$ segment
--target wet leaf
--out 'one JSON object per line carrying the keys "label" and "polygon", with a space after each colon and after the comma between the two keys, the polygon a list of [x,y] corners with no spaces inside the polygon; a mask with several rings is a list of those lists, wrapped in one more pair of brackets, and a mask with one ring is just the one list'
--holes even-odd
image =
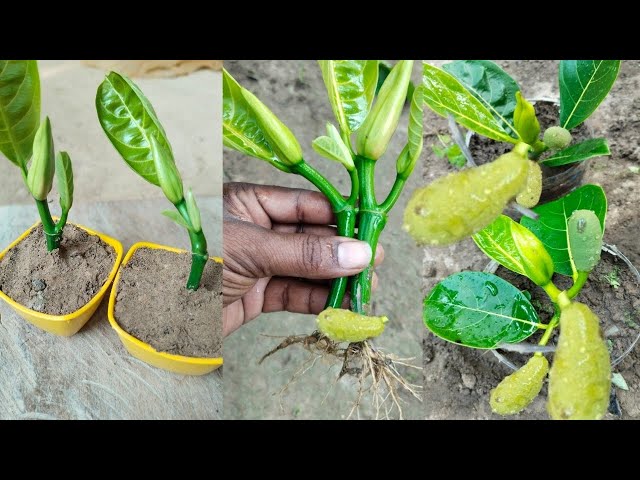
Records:
{"label": "wet leaf", "polygon": [[597,138],[593,139],[589,139],[579,143],[570,146],[541,161],[545,166],[554,167],[581,162],[590,158],[601,156],[610,155],[610,151],[606,139],[602,138]]}

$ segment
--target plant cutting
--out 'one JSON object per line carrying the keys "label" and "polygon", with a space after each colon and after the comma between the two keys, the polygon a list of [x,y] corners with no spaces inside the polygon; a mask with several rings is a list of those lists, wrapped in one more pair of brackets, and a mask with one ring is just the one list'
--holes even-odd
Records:
{"label": "plant cutting", "polygon": [[[303,176],[327,197],[336,216],[337,235],[367,241],[374,253],[387,219],[416,163],[422,149],[422,88],[418,87],[410,95],[408,139],[396,162],[397,173],[393,187],[384,200],[379,202],[375,191],[374,174],[376,165],[383,155],[398,125],[408,93],[413,61],[401,60],[387,73],[378,61],[318,61],[337,124],[327,122],[326,133],[312,141],[312,148],[322,157],[342,164],[350,178],[351,189],[345,196],[307,160],[295,135],[262,101],[236,81],[227,71],[223,71],[223,139],[227,147],[269,163],[283,172]],[[379,396],[382,389],[388,390],[402,416],[396,393],[398,386],[417,396],[417,389],[398,374],[396,364],[404,364],[403,360],[384,354],[373,346],[372,339],[382,334],[388,317],[371,315],[372,263],[361,273],[351,278],[338,278],[332,282],[325,310],[317,317],[317,330],[311,334],[289,337],[261,359],[294,344],[299,344],[321,356],[336,356],[343,362],[340,377],[349,373],[360,380],[359,399],[364,391],[366,379],[372,380],[372,393]],[[341,309],[348,287],[350,291],[350,309]],[[379,72],[388,75],[379,83]]]}
{"label": "plant cutting", "polygon": [[127,255],[113,290],[110,305],[110,320],[125,345],[133,355],[156,366],[181,373],[192,374],[208,373],[221,365],[221,267],[219,259],[209,258],[206,239],[202,227],[201,213],[191,189],[185,191],[168,138],[151,104],[138,87],[128,77],[111,71],[97,90],[96,107],[100,123],[108,138],[129,167],[149,183],[159,187],[176,209],[161,212],[187,231],[191,245],[191,254],[168,247],[146,243],[135,244]]}
{"label": "plant cutting", "polygon": [[[36,60],[1,60],[0,65],[0,152],[20,170],[23,181],[35,201],[41,221],[26,232],[0,255],[0,296],[25,319],[50,332],[66,336],[75,334],[95,312],[115,275],[122,256],[122,247],[119,242],[85,228],[66,222],[73,203],[74,181],[70,156],[64,151],[55,152],[51,123],[48,117],[41,121],[41,94],[38,68]],[[56,178],[59,193],[60,217],[53,217],[50,211],[48,197],[53,187]]]}
{"label": "plant cutting", "polygon": [[[611,386],[611,363],[608,345],[603,338],[600,319],[587,305],[578,301],[579,295],[600,260],[607,205],[604,191],[596,185],[586,185],[560,199],[534,208],[537,219],[524,216],[519,224],[503,214],[472,237],[477,246],[492,260],[515,273],[526,277],[545,292],[554,313],[547,323],[543,323],[537,310],[530,301],[532,294],[520,290],[499,276],[486,272],[465,271],[449,276],[437,284],[424,300],[424,322],[428,329],[441,338],[467,347],[493,350],[501,349],[533,354],[527,363],[505,378],[491,393],[490,402],[493,412],[503,415],[514,415],[526,408],[538,395],[548,374],[549,378],[547,409],[552,419],[601,419],[607,411]],[[536,345],[520,343],[537,333],[539,337]],[[566,285],[561,276],[569,277],[571,282],[566,288],[558,288],[559,281]],[[558,328],[556,347],[549,345]],[[544,355],[554,352],[551,366]]]}
{"label": "plant cutting", "polygon": [[[620,62],[604,60],[574,61],[561,61],[559,66],[560,106],[558,124],[550,127],[541,135],[540,125],[533,105],[524,98],[517,83],[495,63],[484,60],[465,60],[445,64],[442,69],[423,63],[423,98],[426,105],[439,115],[450,118],[453,139],[467,160],[468,169],[450,174],[415,192],[406,210],[405,227],[420,244],[447,245],[473,234],[490,224],[508,205],[516,205],[520,211],[530,214],[528,209],[539,203],[544,187],[545,177],[560,169],[582,162],[592,157],[611,154],[604,138],[590,139],[571,145],[571,130],[581,125],[607,96],[618,74]],[[487,163],[477,166],[458,129],[455,122],[482,136],[497,142],[504,142],[506,146],[501,155]],[[460,164],[460,155],[446,142],[444,148],[435,152],[441,156],[446,155],[451,162]],[[472,204],[476,215],[465,206]],[[438,207],[453,206],[447,209]]]}

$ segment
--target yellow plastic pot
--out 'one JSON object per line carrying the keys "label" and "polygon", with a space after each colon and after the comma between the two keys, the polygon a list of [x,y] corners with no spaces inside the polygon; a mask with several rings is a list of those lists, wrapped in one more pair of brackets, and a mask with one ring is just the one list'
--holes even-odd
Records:
{"label": "yellow plastic pot", "polygon": [[[16,302],[0,291],[0,297],[22,318],[45,331],[62,336],[71,336],[78,332],[88,321],[96,311],[115,277],[123,255],[123,246],[119,241],[80,225],[68,222],[92,235],[98,236],[101,240],[112,247],[116,254],[116,260],[107,280],[97,294],[84,306],[75,312],[65,315],[50,315],[32,310]],[[37,222],[10,245],[0,254],[0,261],[14,247],[24,240],[42,222]]]}
{"label": "yellow plastic pot", "polygon": [[[115,310],[118,287],[121,276],[122,270],[121,268],[116,277],[109,301],[108,318],[112,327],[118,334],[120,339],[125,347],[134,357],[155,367],[185,375],[202,375],[210,373],[223,365],[223,358],[190,357],[160,352],[151,346],[128,333],[119,325],[115,317]],[[122,263],[123,268],[129,262],[137,250],[143,248],[165,250],[173,253],[184,254],[190,253],[183,250],[145,242],[140,242],[132,246]],[[219,263],[223,262],[222,258],[212,257],[210,258]]]}

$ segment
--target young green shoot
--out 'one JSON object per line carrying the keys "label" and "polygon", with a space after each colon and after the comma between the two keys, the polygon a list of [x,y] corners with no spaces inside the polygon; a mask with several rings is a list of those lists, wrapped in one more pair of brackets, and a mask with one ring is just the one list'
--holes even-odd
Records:
{"label": "young green shoot", "polygon": [[96,96],[96,107],[99,121],[108,138],[127,164],[146,181],[161,188],[165,196],[174,205],[175,209],[161,212],[166,216],[187,230],[191,242],[192,264],[186,288],[194,291],[199,288],[205,267],[209,259],[206,239],[202,229],[201,214],[191,189],[185,193],[181,176],[177,168],[170,143],[160,122],[151,104],[136,84],[125,76],[111,71],[99,87]]}
{"label": "young green shoot", "polygon": [[[0,150],[9,161],[19,168],[25,185],[35,200],[45,235],[48,252],[59,249],[62,240],[62,236],[73,201],[73,172],[70,157],[66,152],[55,153],[51,124],[48,116],[40,122],[41,101],[39,73],[36,60],[0,60]],[[60,198],[61,215],[56,223],[49,209],[48,196],[52,190],[53,182],[56,177]]]}

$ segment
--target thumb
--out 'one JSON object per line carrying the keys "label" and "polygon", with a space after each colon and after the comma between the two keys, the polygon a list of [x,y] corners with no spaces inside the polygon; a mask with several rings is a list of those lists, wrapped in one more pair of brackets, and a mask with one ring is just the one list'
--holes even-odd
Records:
{"label": "thumb", "polygon": [[[346,237],[277,232],[253,225],[248,229],[246,223],[244,227],[237,230],[230,224],[230,230],[236,230],[232,233],[225,228],[225,251],[227,247],[227,239],[234,236],[233,248],[225,258],[225,266],[232,269],[241,268],[244,272],[236,271],[255,278],[278,276],[299,277],[311,279],[327,279],[354,275],[365,269],[371,261],[372,253],[370,246],[365,242]],[[227,263],[228,258],[238,265],[232,266]]]}

